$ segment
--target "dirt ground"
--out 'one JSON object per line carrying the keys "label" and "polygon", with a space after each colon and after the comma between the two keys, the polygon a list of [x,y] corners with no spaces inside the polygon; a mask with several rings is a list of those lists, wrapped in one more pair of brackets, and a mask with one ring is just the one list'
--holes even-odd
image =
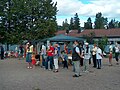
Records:
{"label": "dirt ground", "polygon": [[98,69],[91,67],[93,66],[91,63],[90,68],[90,72],[88,73],[83,73],[82,71],[83,67],[81,67],[81,70],[82,76],[81,76],[77,78],[73,78],[72,75],[74,74],[72,71],[72,66],[69,66],[69,69],[63,69],[61,66],[58,73],[53,73],[53,71],[44,70],[44,69],[39,66],[36,66],[35,69],[28,69],[26,68],[27,64],[26,64],[25,60],[20,60],[13,58],[8,58],[10,59],[0,60],[0,90],[120,90],[120,65],[116,65],[116,62],[113,58],[113,66],[109,66],[108,63],[108,58],[105,58],[101,61],[103,61],[102,69]]}

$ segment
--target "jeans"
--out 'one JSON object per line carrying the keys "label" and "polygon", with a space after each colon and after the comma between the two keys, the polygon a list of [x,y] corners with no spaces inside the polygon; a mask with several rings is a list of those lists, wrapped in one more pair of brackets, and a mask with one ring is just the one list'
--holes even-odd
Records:
{"label": "jeans", "polygon": [[42,57],[42,66],[45,66],[45,59],[43,54]]}
{"label": "jeans", "polygon": [[97,59],[97,68],[101,68],[101,59]]}
{"label": "jeans", "polygon": [[80,61],[73,61],[74,66],[75,70],[75,75],[79,76],[80,74]]}
{"label": "jeans", "polygon": [[50,62],[50,69],[53,69],[53,56],[48,56],[45,63],[46,63],[45,66],[46,69],[48,69],[48,62]]}
{"label": "jeans", "polygon": [[63,60],[63,68],[66,68],[64,67],[68,68],[68,63],[66,59],[64,62]]}
{"label": "jeans", "polygon": [[119,51],[118,53],[115,53],[115,58],[118,63],[119,57],[118,59],[119,55]]}

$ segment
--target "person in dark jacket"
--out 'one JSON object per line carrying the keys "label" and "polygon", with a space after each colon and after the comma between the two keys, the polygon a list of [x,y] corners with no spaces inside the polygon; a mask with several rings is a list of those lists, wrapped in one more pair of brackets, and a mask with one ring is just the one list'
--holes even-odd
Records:
{"label": "person in dark jacket", "polygon": [[4,59],[4,49],[2,45],[1,48],[1,59]]}
{"label": "person in dark jacket", "polygon": [[80,48],[78,42],[79,41],[74,41],[74,46],[72,54],[72,59],[75,71],[75,75],[74,73],[73,77],[77,77],[81,76],[80,71],[80,61],[81,53]]}

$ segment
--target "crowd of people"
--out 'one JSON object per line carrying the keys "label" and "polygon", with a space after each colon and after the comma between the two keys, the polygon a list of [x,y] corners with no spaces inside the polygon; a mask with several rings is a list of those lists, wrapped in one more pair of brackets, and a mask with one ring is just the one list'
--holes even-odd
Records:
{"label": "crowd of people", "polygon": [[[100,45],[94,44],[92,49],[91,47],[90,49],[89,43],[87,43],[87,42],[83,44],[78,41],[74,41],[74,42],[71,48],[72,51],[70,52],[69,53],[68,46],[65,42],[63,50],[58,43],[54,43],[52,46],[52,43],[49,43],[49,45],[42,44],[39,55],[38,53],[37,55],[34,46],[31,42],[26,43],[25,49],[21,44],[19,47],[19,52],[16,48],[16,53],[19,53],[19,58],[19,59],[23,58],[24,52],[25,54],[27,64],[28,62],[27,68],[30,69],[35,68],[36,65],[39,65],[46,70],[48,70],[52,71],[56,73],[59,72],[59,67],[61,66],[68,69],[70,63],[73,67],[73,71],[74,73],[73,77],[78,77],[82,75],[81,72],[85,72],[85,73],[90,71],[89,68],[89,63],[90,65],[92,61],[93,67],[94,68],[100,69],[102,68],[102,64],[103,52],[99,46]],[[117,66],[119,63],[119,58],[120,48],[118,44],[116,43],[114,48],[111,44],[109,47],[109,66],[111,66],[113,65],[112,61],[113,55],[114,52],[115,56]],[[4,59],[4,49],[1,45],[1,59]],[[83,67],[83,71],[79,68]]]}
{"label": "crowd of people", "polygon": [[[59,67],[62,61],[62,64],[63,68],[67,68],[68,70],[69,62],[68,64],[69,60],[68,61],[69,54],[72,57],[71,63],[72,61],[73,70],[74,74],[73,77],[77,77],[81,76],[81,72],[82,72],[80,68],[81,68],[82,65],[83,67],[83,72],[89,72],[89,64],[91,64],[91,59],[92,57],[93,67],[94,68],[100,69],[102,68],[102,64],[103,52],[99,46],[100,45],[94,44],[94,45],[92,49],[89,47],[89,43],[84,43],[84,45],[83,45],[77,41],[74,41],[73,45],[72,54],[70,54],[68,52],[68,48],[67,44],[64,44],[64,48],[65,49],[61,50],[59,44],[57,43],[56,42],[53,46],[52,43],[48,43],[50,44],[47,46],[44,44],[42,45],[40,55],[39,55],[35,56],[35,53],[33,49],[34,48],[32,44],[29,41],[26,45],[26,62],[28,63],[28,67],[26,68],[34,68],[34,67],[36,64],[36,60],[38,57],[40,62],[40,56],[42,57],[42,63],[39,65],[46,70],[48,70],[52,71],[56,73],[59,72]],[[112,47],[112,50],[110,45],[109,52],[110,50],[109,57],[109,64],[112,65],[112,57],[113,59],[112,55],[113,51],[115,51],[115,57],[118,65],[119,63],[118,64],[119,58],[118,58],[120,50],[120,49],[117,43],[114,48],[114,49]],[[62,60],[61,62],[60,59]]]}

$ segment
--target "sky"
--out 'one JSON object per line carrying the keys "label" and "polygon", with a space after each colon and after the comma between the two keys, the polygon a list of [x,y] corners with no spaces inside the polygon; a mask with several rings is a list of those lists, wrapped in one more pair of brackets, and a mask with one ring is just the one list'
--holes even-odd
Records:
{"label": "sky", "polygon": [[90,16],[92,20],[92,22],[94,22],[96,13],[101,12],[103,16],[108,18],[108,22],[109,21],[112,19],[114,19],[120,21],[120,0],[53,0],[53,2],[57,2],[57,8],[59,11],[57,13],[57,21],[58,25],[62,25],[62,22],[65,21],[66,18],[68,20],[68,24],[69,22],[71,17],[74,17],[75,13],[78,13],[78,15],[80,19],[80,26],[84,26],[84,21],[85,23]]}

